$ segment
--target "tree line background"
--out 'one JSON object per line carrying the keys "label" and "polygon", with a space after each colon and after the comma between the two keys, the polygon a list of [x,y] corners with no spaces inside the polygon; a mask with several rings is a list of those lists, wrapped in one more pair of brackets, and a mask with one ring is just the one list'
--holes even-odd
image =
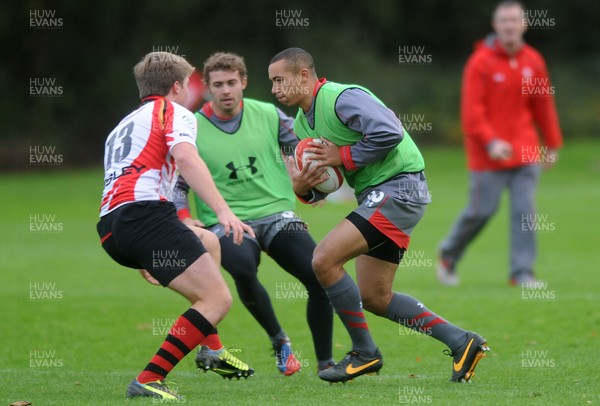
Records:
{"label": "tree line background", "polygon": [[[402,118],[423,123],[413,136],[419,144],[462,142],[458,110],[462,69],[476,41],[491,32],[490,20],[496,1],[486,0],[449,1],[445,0],[406,1],[402,0],[335,0],[318,2],[274,0],[188,1],[184,0],[131,2],[114,0],[86,3],[73,0],[29,1],[4,3],[4,12],[0,14],[0,42],[4,56],[0,65],[0,112],[2,119],[0,134],[0,170],[40,170],[29,161],[31,147],[49,146],[63,156],[61,167],[101,165],[104,140],[113,127],[139,103],[131,67],[144,55],[154,50],[174,50],[201,70],[204,59],[216,51],[232,51],[244,56],[249,70],[249,84],[244,96],[277,103],[271,94],[267,71],[268,62],[274,54],[290,46],[302,46],[314,55],[318,75],[341,83],[357,83],[369,88]],[[531,28],[526,34],[526,41],[541,51],[547,61],[566,142],[576,137],[597,137],[600,126],[600,3],[593,0],[547,0],[525,2],[526,6],[553,20],[553,26]],[[430,63],[417,65],[399,63],[399,47],[420,47]],[[31,85],[48,88],[52,95],[32,94]]]}

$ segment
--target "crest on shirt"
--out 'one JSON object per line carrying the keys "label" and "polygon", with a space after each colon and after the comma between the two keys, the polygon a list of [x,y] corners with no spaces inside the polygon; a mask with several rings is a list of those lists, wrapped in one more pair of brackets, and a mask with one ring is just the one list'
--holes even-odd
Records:
{"label": "crest on shirt", "polygon": [[501,83],[499,82],[504,82],[506,78],[506,76],[504,73],[500,72],[495,72],[492,77],[493,81],[496,82]]}
{"label": "crest on shirt", "polygon": [[533,70],[531,67],[527,66],[523,67],[521,72],[523,77],[525,78],[529,78],[533,77]]}
{"label": "crest on shirt", "polygon": [[184,115],[182,116],[182,120],[185,124],[185,125],[191,128],[193,128],[195,124],[196,120],[194,120],[196,119],[186,115]]}

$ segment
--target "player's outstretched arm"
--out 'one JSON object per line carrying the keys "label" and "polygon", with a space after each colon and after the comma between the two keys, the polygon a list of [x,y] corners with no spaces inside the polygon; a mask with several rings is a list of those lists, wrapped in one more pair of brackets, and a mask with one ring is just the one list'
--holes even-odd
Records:
{"label": "player's outstretched arm", "polygon": [[194,146],[188,143],[179,143],[172,148],[171,153],[181,174],[191,188],[215,213],[219,221],[225,228],[226,236],[232,231],[235,244],[242,244],[244,231],[254,236],[252,228],[240,221],[231,210],[219,192],[204,161],[200,158],[197,151]]}

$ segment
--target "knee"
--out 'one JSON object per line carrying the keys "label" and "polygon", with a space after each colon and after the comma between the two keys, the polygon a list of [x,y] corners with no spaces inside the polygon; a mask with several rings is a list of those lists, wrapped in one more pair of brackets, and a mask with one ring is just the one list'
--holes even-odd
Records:
{"label": "knee", "polygon": [[377,309],[379,308],[379,304],[377,298],[366,295],[365,296],[361,296],[363,308],[364,310],[377,314]]}
{"label": "knee", "polygon": [[[229,288],[226,282],[220,275],[220,270],[215,266],[211,276],[200,281],[202,284],[202,291],[205,297],[199,297],[199,299],[208,303],[214,304],[215,308],[222,309],[223,313],[227,313],[232,304],[232,296]],[[206,283],[210,284],[207,290]]]}
{"label": "knee", "polygon": [[222,286],[214,286],[211,290],[211,294],[205,300],[206,302],[211,304],[215,309],[219,309],[223,316],[228,312],[231,307],[232,303],[232,296],[227,286],[224,282]]}
{"label": "knee", "polygon": [[327,273],[328,275],[328,265],[324,257],[314,255],[312,261],[312,268],[317,280],[321,286],[327,286],[328,284]]}
{"label": "knee", "polygon": [[372,290],[365,290],[361,289],[361,297],[363,309],[380,316],[384,316],[388,306],[391,299],[392,292],[388,291],[378,290],[370,289]]}
{"label": "knee", "polygon": [[203,245],[204,245],[206,249],[213,258],[220,257],[220,249],[221,249],[220,245],[219,240],[215,234],[211,232],[206,232],[199,236]]}
{"label": "knee", "polygon": [[[257,274],[260,257],[251,252],[251,254],[245,251],[233,250],[229,247],[224,250],[224,254],[222,260],[222,266],[232,277],[238,287],[241,285],[251,285],[257,282]],[[247,240],[243,244],[251,244]]]}
{"label": "knee", "polygon": [[491,205],[489,206],[481,206],[474,208],[470,208],[467,212],[467,217],[471,220],[479,222],[483,221],[484,222],[488,220],[497,210],[497,205]]}
{"label": "knee", "polygon": [[225,268],[233,278],[237,288],[240,289],[249,288],[253,286],[258,282],[257,273],[257,269],[256,264],[244,263],[242,262]]}
{"label": "knee", "polygon": [[339,260],[330,252],[318,246],[317,247],[314,252],[312,263],[312,267],[317,280],[321,286],[326,287],[330,286],[340,279],[343,273],[343,269],[342,267],[344,262]]}
{"label": "knee", "polygon": [[232,305],[233,300],[230,292],[228,288],[222,293],[221,297],[222,305],[225,312],[225,313],[228,312]]}
{"label": "knee", "polygon": [[258,271],[257,264],[242,258],[236,258],[240,260],[234,264],[227,264],[224,268],[233,278],[239,298],[244,302],[249,298],[254,297],[261,289],[261,285],[257,275]]}
{"label": "knee", "polygon": [[207,230],[198,227],[192,226],[188,226],[200,240],[202,244],[206,250],[217,264],[218,265],[220,264],[221,252],[221,248],[219,240],[215,234]]}
{"label": "knee", "polygon": [[332,261],[330,256],[328,256],[320,246],[317,246],[314,251],[312,261],[312,267],[314,272],[318,275],[324,274],[328,272],[334,265],[333,261]]}
{"label": "knee", "polygon": [[385,315],[387,308],[388,303],[384,303],[379,299],[378,299],[371,301],[367,301],[363,300],[363,308],[367,311],[378,316],[385,316]]}

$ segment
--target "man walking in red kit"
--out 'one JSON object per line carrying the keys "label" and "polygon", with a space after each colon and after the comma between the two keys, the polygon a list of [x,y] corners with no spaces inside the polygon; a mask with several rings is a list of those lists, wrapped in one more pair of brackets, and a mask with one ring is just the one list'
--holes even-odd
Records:
{"label": "man walking in red kit", "polygon": [[[507,0],[499,3],[493,15],[492,23],[495,33],[479,43],[466,64],[462,83],[461,118],[465,141],[470,178],[468,206],[459,216],[450,233],[440,245],[437,277],[442,284],[454,286],[459,283],[456,266],[469,243],[475,238],[496,210],[503,190],[508,187],[510,194],[511,253],[509,281],[511,285],[536,283],[533,268],[536,255],[535,229],[537,217],[534,206],[534,197],[541,166],[550,167],[557,161],[562,138],[554,102],[554,88],[550,83],[544,59],[537,51],[522,41],[526,28],[524,8],[518,1]],[[544,146],[540,146],[536,126],[541,130]]]}

